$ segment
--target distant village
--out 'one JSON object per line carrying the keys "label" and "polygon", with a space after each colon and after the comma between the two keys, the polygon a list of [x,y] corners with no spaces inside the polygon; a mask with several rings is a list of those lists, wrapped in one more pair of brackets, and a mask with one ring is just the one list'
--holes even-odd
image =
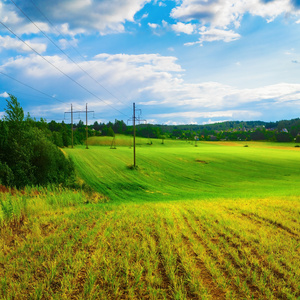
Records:
{"label": "distant village", "polygon": [[[174,139],[199,141],[203,140],[210,141],[250,141],[263,140],[281,142],[295,142],[300,143],[300,119],[293,119],[291,120],[287,120],[275,122],[250,121],[248,122],[230,121],[219,123],[203,125],[164,125],[142,124],[137,125],[136,132],[137,136],[148,138],[159,138],[163,139],[170,138]],[[132,126],[128,126],[122,121],[115,120],[115,123],[110,122],[106,124],[95,122],[93,125],[89,126],[92,135],[107,135],[112,136],[117,133],[122,134],[132,134]]]}
{"label": "distant village", "polygon": [[[166,139],[174,139],[190,141],[258,141],[291,142],[300,143],[300,119],[287,120],[275,122],[249,121],[248,122],[230,121],[219,123],[203,125],[168,125],[138,124],[136,127],[136,136],[148,138],[151,145],[151,139],[161,139],[162,141]],[[63,122],[59,123],[52,121],[48,123],[42,119],[38,121],[30,119],[31,125],[42,130],[48,138],[55,144],[60,147],[67,147],[71,145],[72,141],[72,127],[73,129],[73,144],[84,144],[87,136],[109,136],[113,137],[116,134],[133,135],[133,126],[128,126],[123,120],[115,120],[115,122],[102,123],[94,122],[94,124],[86,126],[81,120],[76,124],[71,125]]]}

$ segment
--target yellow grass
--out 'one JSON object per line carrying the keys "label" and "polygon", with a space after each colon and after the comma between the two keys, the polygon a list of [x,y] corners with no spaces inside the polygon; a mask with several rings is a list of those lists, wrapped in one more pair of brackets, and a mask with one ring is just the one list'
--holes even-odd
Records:
{"label": "yellow grass", "polygon": [[1,228],[0,250],[0,299],[208,299],[297,299],[300,295],[299,279],[300,275],[300,203],[298,197],[286,198],[254,199],[235,201],[218,199],[213,201],[192,201],[121,205],[89,204],[58,209],[49,208],[41,214],[35,213],[29,218],[25,217],[18,223],[13,222]]}

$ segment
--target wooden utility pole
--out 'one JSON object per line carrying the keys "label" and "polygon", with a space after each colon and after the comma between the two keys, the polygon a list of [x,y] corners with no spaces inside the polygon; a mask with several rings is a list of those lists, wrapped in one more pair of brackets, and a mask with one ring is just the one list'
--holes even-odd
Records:
{"label": "wooden utility pole", "polygon": [[71,113],[71,123],[72,139],[72,149],[73,147],[73,114],[76,113],[80,113],[78,114],[85,112],[86,114],[86,149],[88,149],[88,140],[87,142],[88,138],[88,113],[94,112],[93,113],[95,112],[93,111],[88,111],[87,108],[87,102],[86,105],[86,110],[84,111],[73,111],[73,107],[71,103],[71,112],[65,112],[65,114]]}
{"label": "wooden utility pole", "polygon": [[134,155],[134,167],[136,167],[136,146],[135,141],[136,135],[135,120],[136,120],[135,113],[135,103],[133,103],[133,139]]}
{"label": "wooden utility pole", "polygon": [[71,103],[71,129],[72,143],[72,149],[73,147],[73,108]]}
{"label": "wooden utility pole", "polygon": [[[128,122],[131,121],[133,122],[133,144],[134,162],[133,167],[136,168],[136,123],[137,121],[140,125],[140,122],[146,122],[146,120],[141,120],[141,109],[136,109],[135,104],[134,102],[133,105],[133,118],[128,120]],[[136,116],[136,111],[138,111],[138,116]]]}
{"label": "wooden utility pole", "polygon": [[86,149],[88,149],[88,117],[87,102],[86,105]]}

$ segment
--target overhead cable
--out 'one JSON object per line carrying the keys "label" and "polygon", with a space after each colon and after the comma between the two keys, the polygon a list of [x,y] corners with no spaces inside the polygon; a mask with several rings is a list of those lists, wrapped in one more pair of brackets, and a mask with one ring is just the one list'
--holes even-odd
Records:
{"label": "overhead cable", "polygon": [[91,79],[100,86],[113,97],[121,103],[127,105],[124,103],[117,97],[113,94],[99,82],[94,78],[87,72],[75,61],[62,49],[42,30],[41,29],[27,14],[12,0],[10,0],[21,12],[42,34],[60,51],[72,62],[83,72]]}
{"label": "overhead cable", "polygon": [[1,74],[19,83],[20,84],[25,86],[46,96],[53,99],[63,103],[69,104],[68,103],[55,97],[50,95],[35,88],[27,84],[22,82],[15,78],[14,78],[11,76],[1,71],[0,70],[0,74]]}
{"label": "overhead cable", "polygon": [[77,81],[75,80],[63,71],[56,66],[46,58],[38,52],[27,43],[20,37],[15,33],[7,26],[1,21],[0,20],[0,24],[1,24],[12,34],[22,42],[34,52],[44,60],[58,71],[68,78],[70,80],[76,84],[84,90],[113,109],[123,115],[127,117],[129,116],[125,114],[99,97],[85,87]]}

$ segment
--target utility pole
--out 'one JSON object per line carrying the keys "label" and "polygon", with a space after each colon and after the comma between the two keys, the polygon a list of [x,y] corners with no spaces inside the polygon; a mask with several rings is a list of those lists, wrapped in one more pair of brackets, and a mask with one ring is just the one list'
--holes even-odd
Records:
{"label": "utility pole", "polygon": [[86,105],[86,149],[88,149],[88,117],[87,102]]}
{"label": "utility pole", "polygon": [[72,149],[73,147],[73,107],[71,103],[71,129],[72,143]]}
{"label": "utility pole", "polygon": [[[141,122],[145,122],[146,124],[146,120],[141,120],[141,109],[136,109],[135,103],[133,103],[133,118],[128,120],[129,121],[133,121],[133,157],[134,155],[133,159],[134,163],[133,165],[135,169],[136,167],[136,122],[140,123]],[[138,116],[136,116],[136,111],[140,112],[139,113]]]}
{"label": "utility pole", "polygon": [[73,107],[71,103],[71,112],[65,112],[65,114],[67,114],[71,113],[71,121],[72,125],[71,123],[72,137],[72,149],[73,147],[73,114],[76,113],[84,113],[85,111],[86,115],[86,149],[88,149],[88,140],[87,142],[88,138],[88,113],[94,113],[94,111],[88,111],[87,102],[86,105],[86,110],[84,111],[73,111]]}
{"label": "utility pole", "polygon": [[134,155],[134,167],[136,167],[136,148],[135,141],[136,135],[135,120],[136,120],[135,113],[135,103],[133,103],[133,139]]}

